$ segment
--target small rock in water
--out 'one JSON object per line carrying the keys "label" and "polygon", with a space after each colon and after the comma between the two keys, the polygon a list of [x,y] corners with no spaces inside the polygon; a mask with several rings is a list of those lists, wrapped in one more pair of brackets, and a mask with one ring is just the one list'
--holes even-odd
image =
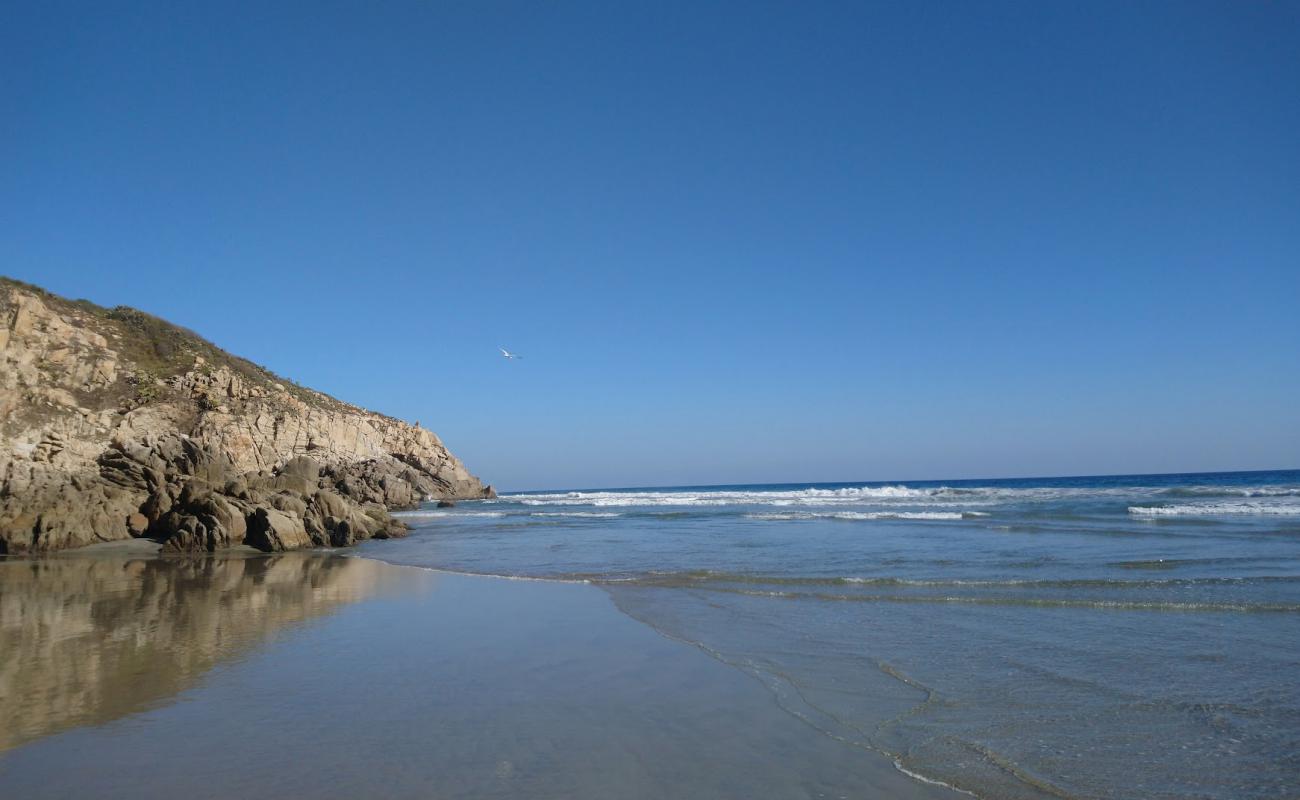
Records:
{"label": "small rock in water", "polygon": [[456,505],[454,501],[444,499],[437,502],[436,507],[441,508],[448,508],[453,507]]}

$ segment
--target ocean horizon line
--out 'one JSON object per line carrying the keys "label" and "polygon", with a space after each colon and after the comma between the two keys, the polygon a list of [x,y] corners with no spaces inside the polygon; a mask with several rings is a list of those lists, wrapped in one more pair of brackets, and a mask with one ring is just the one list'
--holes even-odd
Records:
{"label": "ocean horizon line", "polygon": [[947,485],[1044,481],[1068,481],[1175,478],[1255,475],[1300,472],[1300,466],[1294,467],[1242,470],[1202,470],[1183,472],[1115,473],[958,478],[921,478],[832,481],[798,481],[697,484],[683,484],[565,487],[514,489],[499,489],[500,495],[606,492],[625,492],[746,489],[758,487],[777,489],[791,487],[819,488],[823,487],[882,486],[916,484]]}

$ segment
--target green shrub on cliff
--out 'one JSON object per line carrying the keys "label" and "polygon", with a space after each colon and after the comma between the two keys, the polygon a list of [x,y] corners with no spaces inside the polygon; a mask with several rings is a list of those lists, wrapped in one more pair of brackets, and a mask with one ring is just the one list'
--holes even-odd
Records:
{"label": "green shrub on cliff", "polygon": [[267,386],[278,384],[294,397],[312,406],[341,408],[347,406],[332,397],[306,388],[248,360],[235,356],[216,346],[193,331],[132,307],[122,305],[106,308],[84,299],[68,300],[34,285],[0,275],[0,301],[6,300],[10,291],[21,290],[38,296],[46,304],[67,311],[76,324],[93,329],[107,337],[120,356],[134,365],[137,375],[148,375],[151,380],[134,380],[128,375],[127,401],[140,405],[158,400],[161,390],[153,379],[165,381],[195,369],[195,356],[203,357],[204,361],[198,368],[205,375],[219,368],[226,368],[252,384]]}

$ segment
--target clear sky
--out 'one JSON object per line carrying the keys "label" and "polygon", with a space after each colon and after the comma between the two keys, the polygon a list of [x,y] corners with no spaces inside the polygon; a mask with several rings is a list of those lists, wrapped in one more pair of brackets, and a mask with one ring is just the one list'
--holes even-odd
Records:
{"label": "clear sky", "polygon": [[[131,304],[184,325],[299,382],[435,429],[475,472],[504,488],[971,477],[1300,467],[1300,2],[938,3],[140,3],[9,3],[0,30],[0,272],[104,304]],[[498,344],[526,356],[507,363]]]}

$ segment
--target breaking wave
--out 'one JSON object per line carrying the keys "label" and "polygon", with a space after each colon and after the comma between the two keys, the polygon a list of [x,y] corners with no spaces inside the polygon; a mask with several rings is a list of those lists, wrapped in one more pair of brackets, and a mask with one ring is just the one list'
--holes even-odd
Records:
{"label": "breaking wave", "polygon": [[849,521],[887,520],[958,520],[989,515],[983,512],[957,511],[947,512],[919,512],[897,511],[865,512],[841,511],[837,512],[778,512],[745,514],[746,518],[758,520],[775,521],[795,521],[819,519],[829,519]]}
{"label": "breaking wave", "polygon": [[1253,502],[1180,504],[1160,506],[1131,506],[1127,509],[1129,514],[1140,516],[1212,516],[1235,515],[1266,515],[1287,516],[1300,515],[1300,503],[1288,504],[1276,504]]}
{"label": "breaking wave", "polygon": [[1241,497],[1254,498],[1277,497],[1300,497],[1300,487],[1286,486],[1256,486],[1234,487],[1212,486],[1190,486],[1186,487],[1173,487],[1159,491],[1161,495],[1177,497]]}
{"label": "breaking wave", "polygon": [[531,512],[528,516],[541,517],[559,517],[582,518],[613,518],[623,516],[617,512]]}
{"label": "breaking wave", "polygon": [[[642,508],[711,510],[732,507],[768,507],[835,511],[822,517],[830,519],[958,519],[981,515],[972,509],[1015,506],[1030,512],[1047,504],[1085,504],[1091,509],[1122,513],[1126,507],[1132,515],[1300,515],[1300,504],[1287,504],[1288,498],[1300,498],[1300,487],[1288,485],[1158,487],[1154,486],[1031,487],[976,487],[948,486],[914,487],[900,485],[830,488],[715,488],[651,490],[612,490],[506,494],[485,504],[502,503],[540,508],[633,509]],[[1163,498],[1205,498],[1209,503],[1158,505]],[[806,519],[812,517],[795,515],[785,517],[749,515],[753,519]],[[1058,518],[1076,511],[1060,506],[1051,510]],[[1148,498],[1152,504],[1137,505]],[[1213,502],[1213,498],[1226,498],[1223,502]]]}
{"label": "breaking wave", "polygon": [[[941,487],[915,488],[900,485],[873,487],[741,490],[605,491],[511,494],[488,502],[511,502],[529,506],[564,506],[583,505],[599,507],[770,505],[775,506],[877,505],[950,506],[956,503],[978,506],[1027,501],[1047,501],[1059,499],[1116,496],[1131,497],[1134,493],[1143,494],[1141,489],[1011,488],[985,487],[981,488]],[[1147,495],[1156,491],[1148,488]]]}
{"label": "breaking wave", "polygon": [[455,517],[460,518],[472,517],[487,518],[497,518],[507,516],[506,512],[488,511],[437,511],[421,510],[419,511],[402,511],[390,513],[392,517],[403,519],[429,519]]}

